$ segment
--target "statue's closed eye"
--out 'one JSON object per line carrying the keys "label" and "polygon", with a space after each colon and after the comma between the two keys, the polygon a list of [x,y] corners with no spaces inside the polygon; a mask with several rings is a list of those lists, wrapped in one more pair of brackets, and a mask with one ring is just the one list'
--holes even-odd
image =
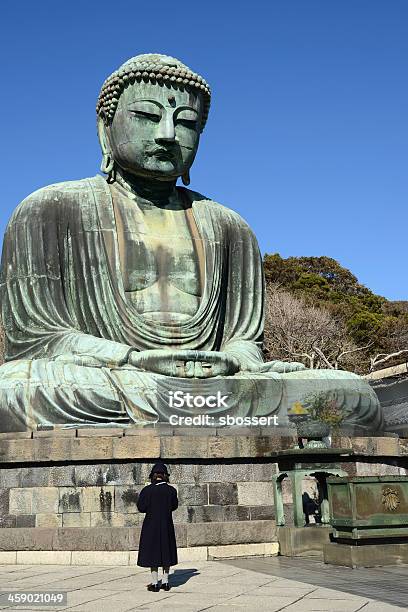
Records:
{"label": "statue's closed eye", "polygon": [[182,125],[190,129],[196,129],[197,125],[197,121],[195,120],[191,120],[187,119],[177,118],[175,122],[176,125]]}
{"label": "statue's closed eye", "polygon": [[152,113],[140,110],[132,110],[130,111],[133,116],[142,117],[150,120],[156,122],[156,123],[160,121],[161,117],[161,115],[156,113]]}
{"label": "statue's closed eye", "polygon": [[156,104],[146,100],[139,101],[135,101],[129,108],[130,113],[134,116],[145,118],[155,122],[159,122],[162,116],[161,110]]}
{"label": "statue's closed eye", "polygon": [[181,109],[177,114],[175,120],[175,124],[183,125],[185,127],[192,129],[196,129],[197,125],[198,116],[197,112],[193,109]]}

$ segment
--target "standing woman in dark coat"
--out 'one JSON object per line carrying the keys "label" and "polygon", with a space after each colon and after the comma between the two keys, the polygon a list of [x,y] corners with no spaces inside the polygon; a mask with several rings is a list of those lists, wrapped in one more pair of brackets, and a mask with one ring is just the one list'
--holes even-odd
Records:
{"label": "standing woman in dark coat", "polygon": [[178,505],[177,493],[176,489],[168,484],[169,476],[167,468],[163,463],[158,463],[153,466],[149,477],[152,483],[143,488],[138,499],[137,506],[139,511],[146,514],[143,522],[140,539],[137,565],[151,568],[151,583],[147,587],[149,591],[159,592],[160,588],[158,584],[158,568],[163,567],[162,588],[168,592],[169,588],[169,567],[178,564],[175,534],[172,516],[172,512],[177,509]]}

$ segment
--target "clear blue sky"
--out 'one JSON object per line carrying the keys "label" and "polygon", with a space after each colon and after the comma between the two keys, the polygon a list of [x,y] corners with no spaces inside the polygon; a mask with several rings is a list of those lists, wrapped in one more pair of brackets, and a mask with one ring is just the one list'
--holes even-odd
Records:
{"label": "clear blue sky", "polygon": [[46,184],[94,175],[99,170],[100,154],[95,128],[95,103],[102,81],[127,58],[143,52],[160,52],[176,56],[206,78],[214,91],[209,120],[192,173],[191,187],[238,211],[256,231],[262,252],[278,252],[282,255],[328,255],[347,267],[367,286],[390,299],[408,299],[407,275],[408,203],[408,0],[312,0],[194,1],[72,0],[65,2],[19,0],[2,5],[2,35],[0,39],[2,62],[2,203],[0,217],[1,236],[13,208],[29,193]]}

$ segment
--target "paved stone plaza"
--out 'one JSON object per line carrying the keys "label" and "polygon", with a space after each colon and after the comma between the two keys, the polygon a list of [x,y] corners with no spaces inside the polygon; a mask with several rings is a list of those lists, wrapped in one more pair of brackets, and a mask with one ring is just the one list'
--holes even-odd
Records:
{"label": "paved stone plaza", "polygon": [[[347,612],[388,612],[407,609],[403,602],[408,602],[407,569],[403,567],[367,570],[351,570],[347,568],[329,567],[320,562],[309,559],[290,560],[277,557],[218,562],[186,562],[178,565],[171,577],[172,589],[168,592],[152,593],[147,591],[148,573],[139,567],[123,567],[40,565],[0,566],[1,591],[58,591],[67,592],[69,604],[57,607],[29,606],[11,608],[15,610],[74,610],[78,612],[121,612],[133,610],[167,610],[171,611],[232,610],[303,612],[318,611]],[[2,604],[0,609],[10,609],[9,604]],[[297,577],[292,581],[288,576]]]}

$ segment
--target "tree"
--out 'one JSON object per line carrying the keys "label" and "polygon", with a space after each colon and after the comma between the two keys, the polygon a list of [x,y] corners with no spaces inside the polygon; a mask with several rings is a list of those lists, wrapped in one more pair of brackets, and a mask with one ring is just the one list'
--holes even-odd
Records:
{"label": "tree", "polygon": [[327,256],[315,257],[290,257],[285,259],[276,253],[272,255],[266,254],[264,258],[264,266],[266,282],[278,283],[289,289],[296,289],[296,284],[299,289],[306,287],[318,287],[319,291],[324,286],[325,290],[350,296],[366,297],[376,295],[359,283],[356,277],[347,269],[343,267],[335,260]]}
{"label": "tree", "polygon": [[370,371],[399,364],[403,361],[408,361],[408,316],[404,313],[400,316],[385,316],[378,334],[377,344],[380,348],[370,356]]}
{"label": "tree", "polygon": [[304,299],[294,295],[274,284],[268,284],[266,294],[265,341],[265,348],[268,354],[268,359],[278,359],[290,361],[300,361],[313,370],[318,368],[341,369],[352,366],[353,369],[359,369],[356,360],[356,355],[366,347],[358,347],[350,339],[345,322],[340,318],[335,316],[326,309],[309,303]]}
{"label": "tree", "polygon": [[[328,257],[290,257],[285,259],[276,253],[264,256],[264,267],[267,286],[278,286],[295,298],[302,300],[305,307],[321,309],[325,317],[329,316],[336,321],[342,336],[350,343],[352,354],[347,351],[341,358],[343,368],[347,359],[350,368],[362,373],[379,366],[393,365],[404,356],[408,348],[408,301],[388,301],[384,297],[377,295],[361,284],[355,276],[335,260]],[[330,363],[339,362],[338,357],[333,362],[329,359]]]}
{"label": "tree", "polygon": [[383,321],[383,317],[382,315],[366,311],[361,311],[352,316],[347,322],[349,331],[354,340],[360,343],[366,343],[370,342],[373,343],[377,337]]}

